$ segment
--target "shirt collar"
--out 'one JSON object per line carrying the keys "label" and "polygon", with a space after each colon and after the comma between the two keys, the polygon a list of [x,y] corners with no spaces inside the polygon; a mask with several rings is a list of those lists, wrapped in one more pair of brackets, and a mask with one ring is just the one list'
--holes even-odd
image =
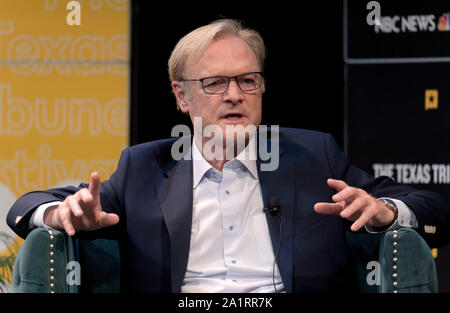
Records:
{"label": "shirt collar", "polygon": [[195,137],[194,138],[192,144],[192,150],[193,172],[193,188],[196,188],[197,186],[200,182],[202,178],[207,171],[213,167],[206,161],[201,153],[198,148],[195,142],[196,142]]}
{"label": "shirt collar", "polygon": [[236,159],[240,161],[247,169],[252,175],[255,179],[258,179],[257,165],[256,161],[257,155],[256,134],[251,137],[247,146],[237,155]]}
{"label": "shirt collar", "polygon": [[[250,138],[248,145],[233,159],[225,163],[225,167],[229,162],[239,162],[244,165],[246,169],[250,172],[254,179],[258,179],[257,165],[256,160],[256,153],[257,149],[256,142],[256,134]],[[193,171],[193,188],[196,188],[205,174],[211,169],[213,168],[204,158],[202,154],[196,144],[195,135],[192,142],[192,149]]]}

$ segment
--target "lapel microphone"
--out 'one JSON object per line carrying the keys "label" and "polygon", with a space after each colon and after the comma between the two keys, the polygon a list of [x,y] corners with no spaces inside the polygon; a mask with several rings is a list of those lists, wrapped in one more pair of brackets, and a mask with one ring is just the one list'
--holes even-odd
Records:
{"label": "lapel microphone", "polygon": [[269,212],[273,215],[274,215],[280,212],[281,211],[281,207],[280,198],[276,197],[271,197],[269,201],[269,203],[268,208],[264,208],[264,211]]}

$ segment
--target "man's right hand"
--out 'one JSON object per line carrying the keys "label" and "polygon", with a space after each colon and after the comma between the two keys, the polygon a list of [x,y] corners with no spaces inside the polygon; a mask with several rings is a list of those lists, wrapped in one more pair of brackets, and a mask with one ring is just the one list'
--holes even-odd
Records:
{"label": "man's right hand", "polygon": [[77,230],[85,230],[89,231],[111,226],[116,225],[119,221],[119,215],[112,213],[107,213],[103,211],[100,202],[100,191],[101,181],[98,172],[92,172],[90,179],[89,189],[84,188],[72,195],[65,198],[65,200],[57,206],[50,207],[45,212],[43,217],[45,225],[55,229],[64,229],[69,236],[73,236]]}

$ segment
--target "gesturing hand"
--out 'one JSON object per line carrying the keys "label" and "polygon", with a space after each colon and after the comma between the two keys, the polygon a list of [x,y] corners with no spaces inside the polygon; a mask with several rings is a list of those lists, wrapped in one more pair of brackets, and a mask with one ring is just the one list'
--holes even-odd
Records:
{"label": "gesturing hand", "polygon": [[51,207],[45,211],[43,219],[46,225],[55,229],[64,229],[69,236],[73,236],[77,230],[94,230],[114,225],[119,222],[119,215],[112,213],[107,213],[103,211],[100,202],[100,187],[101,183],[99,174],[96,172],[92,172],[90,179],[89,189],[84,188],[72,195],[66,197],[64,201],[57,206]]}
{"label": "gesturing hand", "polygon": [[329,203],[323,202],[315,204],[314,209],[317,213],[329,215],[339,215],[344,218],[354,222],[351,227],[351,231],[357,231],[366,224],[376,227],[381,227],[389,225],[393,220],[395,215],[393,211],[386,207],[384,203],[376,199],[372,196],[362,189],[348,186],[343,180],[328,179],[327,184],[339,192],[332,196],[333,203]]}

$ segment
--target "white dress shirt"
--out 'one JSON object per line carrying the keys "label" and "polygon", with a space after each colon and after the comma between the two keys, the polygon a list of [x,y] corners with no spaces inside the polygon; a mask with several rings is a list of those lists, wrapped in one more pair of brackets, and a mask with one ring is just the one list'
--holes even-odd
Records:
{"label": "white dress shirt", "polygon": [[256,160],[246,157],[256,151],[254,136],[247,147],[234,159],[229,161],[224,164],[222,173],[211,166],[203,157],[196,144],[192,144],[193,174],[193,206],[192,229],[188,264],[181,291],[186,292],[227,292],[231,293],[252,292],[274,292],[273,278],[278,292],[285,291],[276,263],[274,272],[274,252],[265,214],[261,188],[259,183]]}

